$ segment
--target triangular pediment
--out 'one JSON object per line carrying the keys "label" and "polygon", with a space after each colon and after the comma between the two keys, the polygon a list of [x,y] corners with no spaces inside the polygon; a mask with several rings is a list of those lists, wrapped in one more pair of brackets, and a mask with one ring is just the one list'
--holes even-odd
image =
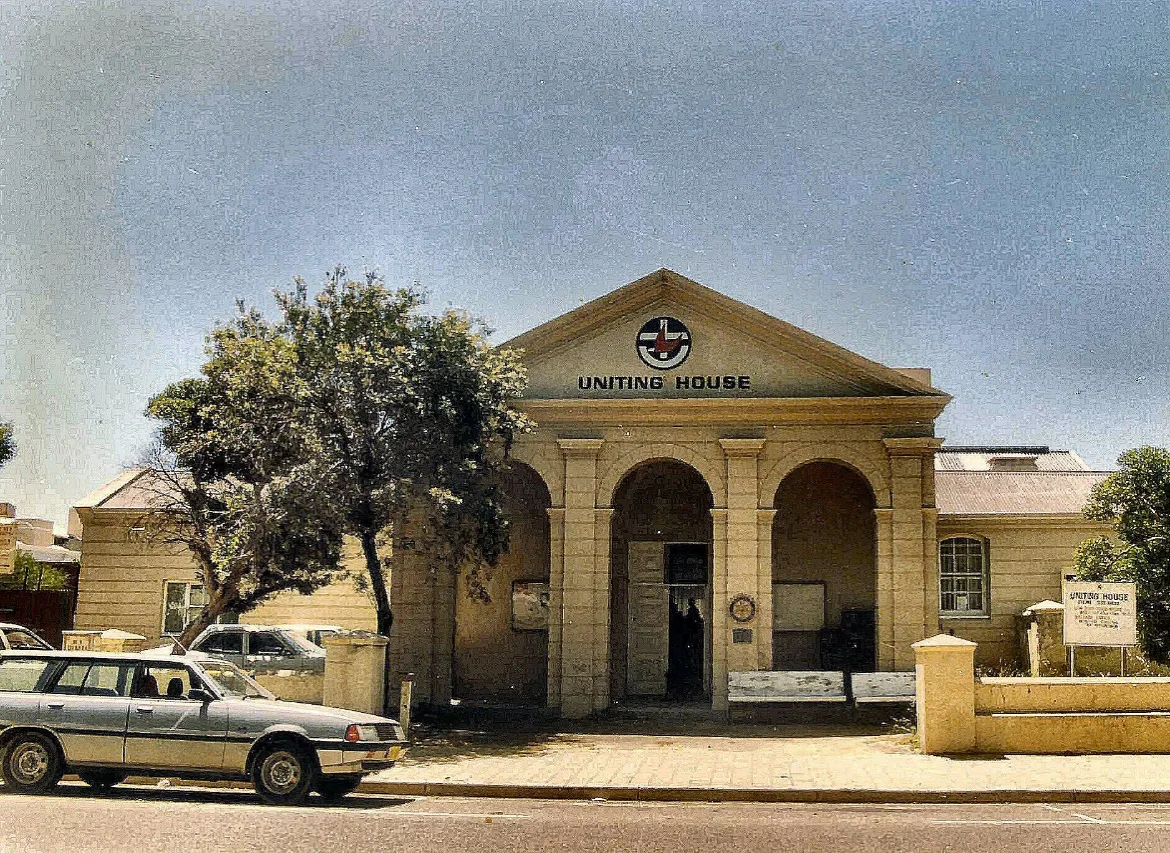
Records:
{"label": "triangular pediment", "polygon": [[503,344],[522,350],[529,377],[527,399],[642,397],[755,397],[776,398],[936,396],[945,399],[946,395],[917,376],[884,366],[664,268],[583,305]]}

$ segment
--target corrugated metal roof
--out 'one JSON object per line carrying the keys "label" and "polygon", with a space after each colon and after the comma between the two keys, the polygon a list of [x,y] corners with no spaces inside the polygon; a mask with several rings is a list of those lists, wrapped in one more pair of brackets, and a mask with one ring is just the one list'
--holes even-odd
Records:
{"label": "corrugated metal roof", "polygon": [[32,545],[17,541],[17,550],[30,554],[35,561],[48,564],[61,564],[78,563],[80,559],[80,552],[71,550],[57,545]]}
{"label": "corrugated metal roof", "polygon": [[945,446],[935,454],[935,468],[939,471],[988,471],[992,469],[991,459],[1020,460],[1034,459],[1036,471],[1084,472],[1090,470],[1075,452],[1067,450],[1054,450],[1041,446],[1006,446],[1002,447],[986,446],[975,447],[959,446],[949,448]]}
{"label": "corrugated metal roof", "polygon": [[959,471],[942,470],[936,474],[936,500],[940,515],[1080,515],[1094,485],[1107,476],[1107,472],[1073,471],[997,472]]}

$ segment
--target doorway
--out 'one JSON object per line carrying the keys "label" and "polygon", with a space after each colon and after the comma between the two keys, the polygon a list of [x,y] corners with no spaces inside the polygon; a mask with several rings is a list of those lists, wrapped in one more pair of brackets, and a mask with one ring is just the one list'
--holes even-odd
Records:
{"label": "doorway", "polygon": [[610,647],[611,698],[620,701],[628,697],[676,701],[697,700],[710,695],[711,633],[710,629],[711,493],[699,472],[676,460],[654,460],[631,470],[615,490],[612,535]]}

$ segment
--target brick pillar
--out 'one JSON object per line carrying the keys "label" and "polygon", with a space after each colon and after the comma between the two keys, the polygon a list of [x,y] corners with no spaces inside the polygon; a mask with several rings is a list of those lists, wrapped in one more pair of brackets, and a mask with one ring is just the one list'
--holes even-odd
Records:
{"label": "brick pillar", "polygon": [[891,540],[890,544],[892,593],[893,669],[908,670],[915,664],[911,645],[937,630],[938,618],[937,595],[932,602],[927,599],[937,581],[931,578],[937,574],[934,497],[933,456],[942,440],[931,438],[884,439],[891,469]]}
{"label": "brick pillar", "polygon": [[[561,685],[560,690],[562,714],[567,717],[582,717],[594,710],[596,628],[598,620],[596,507],[597,456],[603,443],[601,439],[559,439],[558,444],[563,454],[565,467],[565,493],[564,498],[561,655]],[[608,623],[608,594],[601,619]],[[605,585],[608,589],[608,564],[605,568]]]}
{"label": "brick pillar", "polygon": [[974,655],[977,644],[951,636],[940,635],[913,643],[915,653],[917,730],[923,752],[929,754],[973,752],[976,746]]}
{"label": "brick pillar", "polygon": [[549,519],[550,567],[549,588],[550,592],[547,694],[547,707],[552,708],[561,708],[561,653],[563,618],[564,544],[564,534],[565,514],[563,507],[555,507],[547,510]]}
{"label": "brick pillar", "polygon": [[[727,477],[726,552],[726,594],[728,604],[739,595],[750,596],[755,606],[755,614],[749,622],[737,622],[728,614],[723,642],[727,644],[727,671],[751,671],[759,668],[760,656],[759,647],[764,639],[760,614],[760,579],[758,511],[758,457],[766,440],[725,438],[719,442],[724,451]],[[734,643],[731,631],[735,629],[745,629],[751,631],[751,642]]]}
{"label": "brick pillar", "polygon": [[758,552],[758,567],[757,571],[758,587],[757,606],[758,604],[757,630],[760,635],[757,639],[758,661],[758,669],[762,671],[772,670],[773,641],[772,626],[773,622],[772,561],[773,526],[777,511],[773,509],[756,509]]}

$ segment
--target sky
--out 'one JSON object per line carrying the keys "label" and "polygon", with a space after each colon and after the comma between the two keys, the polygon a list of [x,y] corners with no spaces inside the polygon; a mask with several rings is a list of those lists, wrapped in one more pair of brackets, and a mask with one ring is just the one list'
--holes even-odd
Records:
{"label": "sky", "polygon": [[937,425],[949,443],[1042,444],[1075,450],[1095,468],[1108,469],[1128,446],[1170,444],[1170,289],[1170,7],[1161,2],[895,2],[551,2],[321,2],[8,0],[0,5],[0,420],[14,421],[20,453],[0,471],[0,499],[15,502],[20,515],[64,520],[69,506],[140,458],[152,433],[144,403],[169,382],[198,372],[205,333],[242,299],[270,310],[272,288],[289,288],[295,275],[317,284],[334,265],[378,269],[391,284],[419,284],[436,310],[456,306],[486,318],[499,342],[663,266],[882,363],[933,368],[935,384],[955,397]]}

